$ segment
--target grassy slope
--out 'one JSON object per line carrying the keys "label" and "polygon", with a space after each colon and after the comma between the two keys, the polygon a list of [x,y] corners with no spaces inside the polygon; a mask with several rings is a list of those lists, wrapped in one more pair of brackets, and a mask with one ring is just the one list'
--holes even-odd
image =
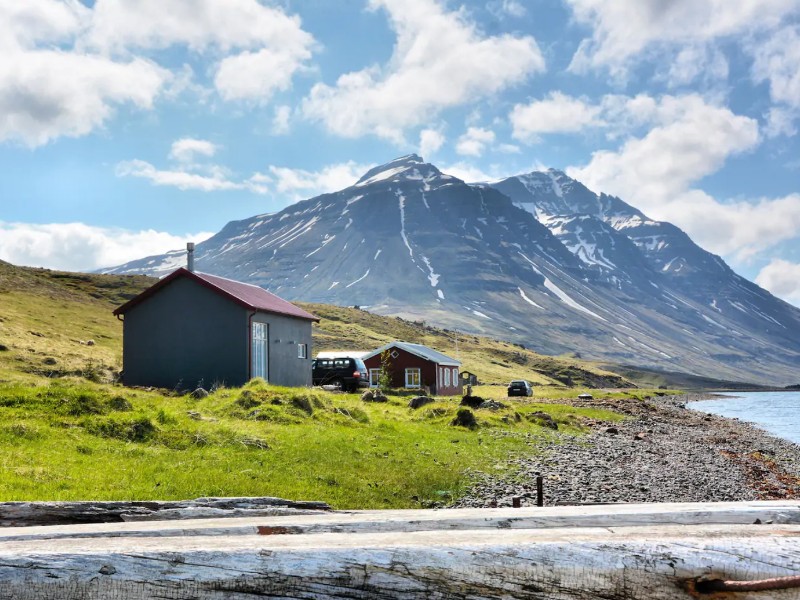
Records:
{"label": "grassy slope", "polygon": [[[468,469],[500,470],[510,454],[535,451],[536,444],[552,434],[533,413],[541,410],[553,416],[563,431],[580,432],[582,418],[616,420],[614,413],[527,401],[515,402],[500,411],[478,411],[479,428],[473,430],[449,425],[459,408],[457,399],[443,399],[416,411],[406,408],[407,397],[392,396],[387,404],[365,404],[355,396],[314,390],[277,388],[255,380],[242,389],[222,389],[201,400],[152,390],[128,389],[108,382],[120,363],[121,327],[110,311],[153,281],[145,278],[91,276],[16,268],[0,263],[0,346],[0,413],[0,500],[185,498],[207,495],[270,495],[327,501],[339,508],[426,507],[458,494]],[[447,333],[350,309],[313,306],[324,319],[315,332],[318,348],[369,347],[396,337],[426,343],[450,353]],[[462,336],[458,345],[466,367],[490,382],[525,376],[535,380],[543,364],[577,368],[577,363],[545,358],[501,342]],[[552,386],[556,370],[538,379],[552,385],[539,391],[551,397],[574,395],[578,390]],[[486,387],[486,396],[502,397],[503,387]],[[598,374],[590,367],[580,373]]]}

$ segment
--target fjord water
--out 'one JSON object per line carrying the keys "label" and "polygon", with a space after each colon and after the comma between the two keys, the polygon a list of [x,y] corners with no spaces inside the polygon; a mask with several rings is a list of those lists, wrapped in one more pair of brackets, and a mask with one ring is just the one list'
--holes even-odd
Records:
{"label": "fjord water", "polygon": [[735,418],[752,423],[773,434],[796,443],[800,444],[800,391],[789,391],[785,392],[740,392],[719,394],[722,398],[693,402],[688,406],[695,410],[730,418]]}

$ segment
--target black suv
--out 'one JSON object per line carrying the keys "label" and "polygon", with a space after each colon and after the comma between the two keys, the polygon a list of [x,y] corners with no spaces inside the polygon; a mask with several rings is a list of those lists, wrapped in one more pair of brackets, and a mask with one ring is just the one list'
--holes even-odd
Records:
{"label": "black suv", "polygon": [[356,391],[361,387],[369,387],[369,380],[366,366],[360,358],[344,357],[336,358],[317,358],[312,361],[312,375],[313,385],[332,385],[344,391]]}
{"label": "black suv", "polygon": [[509,384],[508,388],[508,396],[525,396],[529,397],[532,396],[533,391],[531,386],[528,381],[522,380],[514,380]]}

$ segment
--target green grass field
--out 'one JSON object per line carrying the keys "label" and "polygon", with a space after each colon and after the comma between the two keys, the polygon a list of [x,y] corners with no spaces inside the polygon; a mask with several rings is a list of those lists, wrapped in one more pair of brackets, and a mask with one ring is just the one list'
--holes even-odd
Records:
{"label": "green grass field", "polygon": [[[524,377],[538,383],[537,396],[551,401],[539,404],[537,398],[507,400],[504,385],[479,386],[474,393],[503,401],[508,407],[498,410],[474,410],[479,425],[471,429],[452,425],[460,398],[442,398],[415,411],[407,407],[408,395],[390,395],[388,403],[364,403],[359,396],[304,388],[279,388],[257,380],[240,389],[219,389],[201,400],[163,390],[130,389],[113,383],[121,365],[121,324],[111,314],[112,309],[153,282],[145,278],[68,274],[0,265],[0,500],[183,499],[204,496],[266,495],[328,502],[336,508],[414,508],[447,503],[465,488],[468,470],[498,472],[508,469],[508,460],[522,453],[535,453],[540,444],[556,435],[533,412],[546,412],[559,424],[559,433],[581,434],[583,418],[611,421],[623,418],[610,411],[575,408],[552,399],[573,397],[585,388],[565,386],[558,377],[581,381],[607,377],[610,382],[625,381],[579,361],[545,357],[506,342],[462,335],[458,349],[465,366],[491,384]],[[376,346],[394,338],[426,343],[446,352],[451,333],[354,309],[311,305],[323,321],[314,331],[316,350]],[[644,395],[643,389],[596,393],[634,397]]]}

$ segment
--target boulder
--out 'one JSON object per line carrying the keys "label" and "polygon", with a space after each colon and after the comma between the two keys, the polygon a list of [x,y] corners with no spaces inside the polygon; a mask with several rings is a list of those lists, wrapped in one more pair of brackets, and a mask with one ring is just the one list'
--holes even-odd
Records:
{"label": "boulder", "polygon": [[474,414],[471,410],[464,408],[458,410],[456,416],[451,423],[452,426],[456,426],[465,427],[470,429],[474,429],[478,427],[478,424]]}
{"label": "boulder", "polygon": [[379,390],[372,391],[368,390],[363,393],[360,399],[365,402],[388,402],[388,397]]}
{"label": "boulder", "polygon": [[195,390],[191,392],[191,396],[196,399],[201,399],[205,398],[209,396],[209,392],[203,388],[199,387],[195,389]]}
{"label": "boulder", "polygon": [[486,401],[482,398],[477,396],[466,395],[462,397],[460,405],[463,406],[467,406],[471,408],[477,408]]}
{"label": "boulder", "polygon": [[363,393],[361,397],[361,400],[366,402],[370,402],[374,401],[374,394],[373,392],[368,390]]}
{"label": "boulder", "polygon": [[412,409],[417,409],[425,405],[435,402],[433,398],[426,396],[417,396],[409,400],[408,407]]}
{"label": "boulder", "polygon": [[611,426],[610,427],[606,427],[603,431],[604,433],[613,435],[617,435],[619,432],[618,428]]}
{"label": "boulder", "polygon": [[497,410],[506,408],[506,405],[496,401],[492,400],[486,400],[477,406],[478,410],[479,409]]}
{"label": "boulder", "polygon": [[540,411],[536,411],[538,412],[531,413],[528,418],[536,423],[541,426],[550,428],[554,430],[558,430],[558,425],[556,421],[547,413]]}

